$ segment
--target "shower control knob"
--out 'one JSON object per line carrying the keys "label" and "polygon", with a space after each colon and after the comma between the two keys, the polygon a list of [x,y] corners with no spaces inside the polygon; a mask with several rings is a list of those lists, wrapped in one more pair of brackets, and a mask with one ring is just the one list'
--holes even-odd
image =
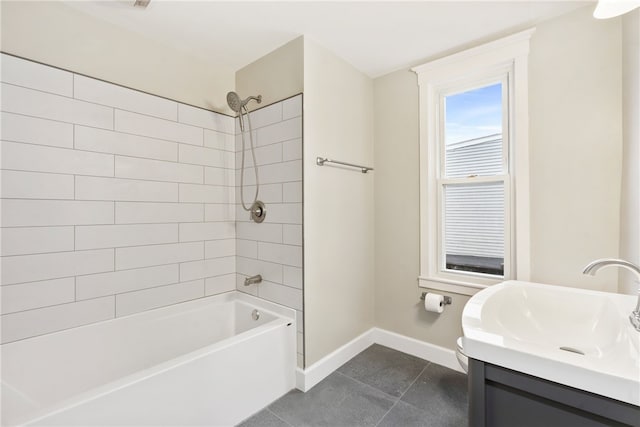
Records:
{"label": "shower control knob", "polygon": [[266,208],[263,202],[262,202],[258,200],[252,205],[250,212],[250,216],[253,221],[257,223],[259,223],[263,222],[266,216]]}

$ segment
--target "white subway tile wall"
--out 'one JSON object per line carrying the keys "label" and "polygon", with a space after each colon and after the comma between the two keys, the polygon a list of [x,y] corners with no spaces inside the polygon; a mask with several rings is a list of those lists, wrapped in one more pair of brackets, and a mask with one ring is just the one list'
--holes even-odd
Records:
{"label": "white subway tile wall", "polygon": [[1,58],[2,93],[1,104],[1,229],[2,281],[1,285],[2,342],[9,342],[235,289],[235,127],[233,118],[4,54]]}
{"label": "white subway tile wall", "polygon": [[[303,286],[302,261],[303,257],[302,192],[302,94],[250,113],[260,185],[258,199],[265,203],[267,213],[264,223],[258,224],[250,221],[249,214],[241,206],[240,180],[242,153],[242,142],[238,121],[236,120],[236,243],[236,285],[238,290],[296,309],[298,314],[298,365],[302,368],[304,359],[303,338]],[[250,206],[255,193],[255,177],[248,132],[245,137],[244,202]],[[258,285],[244,286],[244,278],[257,274],[262,274],[263,282]]]}
{"label": "white subway tile wall", "polygon": [[1,115],[2,129],[0,129],[0,136],[2,140],[18,142],[24,142],[41,145],[74,148],[74,125],[70,123],[66,123],[20,115],[2,112]]}
{"label": "white subway tile wall", "polygon": [[[303,365],[302,182],[302,94],[250,113],[260,180],[259,199],[266,203],[267,215],[264,224],[252,223],[240,202],[241,139],[237,119],[1,53],[2,92],[0,137],[1,151],[1,287],[2,343],[9,342],[237,289],[297,310],[298,364]],[[256,183],[247,137],[244,202],[252,202]],[[262,274],[262,284],[244,287],[244,277]]]}

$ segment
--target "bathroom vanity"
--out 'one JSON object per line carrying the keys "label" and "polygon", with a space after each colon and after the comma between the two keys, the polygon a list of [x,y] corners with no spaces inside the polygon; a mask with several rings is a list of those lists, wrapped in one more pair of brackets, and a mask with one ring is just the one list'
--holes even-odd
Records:
{"label": "bathroom vanity", "polygon": [[557,427],[640,426],[640,407],[532,376],[474,359],[469,359],[469,427],[538,427],[542,426]]}
{"label": "bathroom vanity", "polygon": [[566,427],[613,426],[640,426],[640,333],[631,326],[628,318],[636,303],[636,297],[632,296],[518,281],[509,281],[487,288],[473,296],[464,308],[462,319],[464,333],[463,348],[469,359],[469,425],[473,427],[530,426]]}

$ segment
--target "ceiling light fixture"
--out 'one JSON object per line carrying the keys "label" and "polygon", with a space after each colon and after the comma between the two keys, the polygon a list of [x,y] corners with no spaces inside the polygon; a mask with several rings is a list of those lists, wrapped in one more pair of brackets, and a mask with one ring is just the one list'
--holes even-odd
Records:
{"label": "ceiling light fixture", "polygon": [[618,16],[628,12],[640,6],[640,0],[598,0],[598,3],[594,11],[593,16],[598,19],[605,19]]}
{"label": "ceiling light fixture", "polygon": [[135,0],[134,7],[137,7],[146,8],[149,4],[151,0]]}

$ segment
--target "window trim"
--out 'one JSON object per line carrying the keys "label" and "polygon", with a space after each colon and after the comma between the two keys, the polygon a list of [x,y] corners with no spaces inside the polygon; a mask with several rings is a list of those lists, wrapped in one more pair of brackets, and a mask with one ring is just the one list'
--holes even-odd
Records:
{"label": "window trim", "polygon": [[[492,284],[509,279],[530,280],[530,231],[529,186],[528,95],[528,64],[529,42],[535,28],[528,30],[412,68],[418,77],[420,122],[420,274],[418,281],[421,287],[471,295]],[[505,181],[505,191],[512,191],[506,206],[505,228],[509,227],[511,249],[508,254],[505,245],[505,258],[510,257],[511,272],[505,271],[504,279],[482,280],[486,278],[467,273],[463,274],[441,272],[439,266],[441,255],[439,249],[441,238],[439,225],[441,204],[441,186],[437,181],[441,158],[438,120],[441,113],[440,95],[447,90],[494,79],[505,72],[509,81],[508,109],[509,119],[508,137],[510,141],[517,141],[517,146],[511,142],[508,152],[509,176]]]}

